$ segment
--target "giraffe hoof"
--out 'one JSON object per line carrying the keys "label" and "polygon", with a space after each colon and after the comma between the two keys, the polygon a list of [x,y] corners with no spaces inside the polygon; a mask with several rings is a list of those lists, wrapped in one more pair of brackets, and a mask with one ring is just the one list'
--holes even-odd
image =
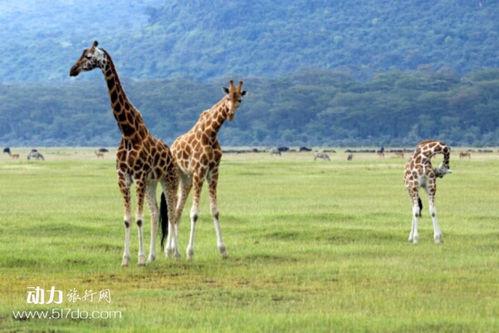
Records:
{"label": "giraffe hoof", "polygon": [[442,236],[440,235],[436,236],[434,238],[434,243],[437,244],[442,244],[443,242]]}
{"label": "giraffe hoof", "polygon": [[144,255],[140,255],[138,258],[138,266],[145,266],[145,257]]}
{"label": "giraffe hoof", "polygon": [[173,249],[168,248],[165,252],[165,256],[168,258],[170,258],[174,257],[175,250]]}
{"label": "giraffe hoof", "polygon": [[186,254],[188,260],[192,260],[194,253],[193,249],[187,249]]}
{"label": "giraffe hoof", "polygon": [[155,259],[155,255],[149,255],[146,262],[148,263],[152,263]]}
{"label": "giraffe hoof", "polygon": [[225,246],[219,246],[219,248],[218,248],[221,255],[224,259],[228,257],[228,254]]}
{"label": "giraffe hoof", "polygon": [[128,267],[130,257],[126,256],[124,257],[123,257],[121,266],[124,267]]}

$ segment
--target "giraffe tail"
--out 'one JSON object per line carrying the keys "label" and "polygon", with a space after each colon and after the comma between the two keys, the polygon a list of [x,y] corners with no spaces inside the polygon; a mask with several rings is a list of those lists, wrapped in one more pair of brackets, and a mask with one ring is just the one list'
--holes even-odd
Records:
{"label": "giraffe tail", "polygon": [[161,226],[161,233],[162,231],[161,240],[161,247],[163,247],[164,243],[165,240],[168,234],[168,209],[165,195],[162,191],[161,195],[160,204],[160,214],[159,218]]}
{"label": "giraffe tail", "polygon": [[423,205],[420,197],[418,195],[418,205],[420,210],[419,214],[421,218],[423,207]]}

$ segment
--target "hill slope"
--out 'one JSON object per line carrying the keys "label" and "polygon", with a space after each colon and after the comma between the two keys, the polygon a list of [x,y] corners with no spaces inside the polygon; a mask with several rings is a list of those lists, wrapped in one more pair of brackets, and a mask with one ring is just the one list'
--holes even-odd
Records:
{"label": "hill slope", "polygon": [[[234,121],[225,123],[219,136],[223,145],[342,145],[413,145],[419,140],[432,137],[442,139],[453,145],[499,145],[499,69],[475,71],[462,78],[447,72],[404,72],[394,71],[378,74],[368,81],[357,81],[343,72],[321,71],[306,71],[282,78],[268,79],[249,79],[244,83],[248,94],[237,113]],[[0,85],[0,144],[5,145],[116,145],[120,136],[111,112],[105,82],[100,76],[91,82],[81,80],[65,86],[14,85]],[[169,143],[192,126],[202,111],[210,107],[223,96],[221,88],[228,80],[208,84],[182,79],[164,81],[124,81],[124,86],[131,100],[141,111],[151,131]]]}
{"label": "hill slope", "polygon": [[83,7],[79,1],[47,0],[38,1],[28,0],[18,4],[0,3],[0,37],[3,42],[0,60],[0,82],[17,81],[67,80],[67,67],[93,39],[98,39],[120,62],[121,73],[125,76],[142,79],[163,79],[186,76],[199,79],[210,79],[226,76],[282,76],[302,69],[313,68],[329,69],[341,67],[351,69],[355,75],[364,75],[388,69],[412,69],[430,65],[437,69],[445,65],[461,73],[483,67],[499,67],[499,2],[482,0],[410,1],[343,0],[333,1],[294,1],[278,2],[265,0],[243,1],[214,0],[210,1],[169,1],[165,4],[158,0],[105,2],[94,0],[86,1]]}

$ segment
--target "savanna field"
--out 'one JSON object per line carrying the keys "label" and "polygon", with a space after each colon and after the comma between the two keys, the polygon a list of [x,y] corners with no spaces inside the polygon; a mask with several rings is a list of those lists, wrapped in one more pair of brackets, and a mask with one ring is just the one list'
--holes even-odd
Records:
{"label": "savanna field", "polygon": [[[389,154],[382,160],[373,154],[357,154],[348,162],[344,153],[332,154],[332,161],[313,161],[312,153],[284,153],[282,157],[265,154],[225,154],[222,160],[218,192],[221,223],[229,258],[222,260],[217,251],[205,185],[198,228],[194,261],[184,259],[189,227],[190,199],[184,211],[179,234],[182,259],[166,259],[160,250],[155,262],[144,267],[137,267],[137,227],[132,225],[132,264],[127,268],[120,267],[123,248],[122,200],[117,186],[113,151],[99,160],[91,149],[42,149],[47,161],[26,161],[26,150],[15,149],[22,155],[20,160],[11,160],[5,155],[0,157],[0,331],[94,332],[98,330],[117,332],[282,332],[376,331],[381,332],[490,332],[499,331],[499,231],[499,153],[472,154],[471,159],[460,160],[455,149],[451,157],[452,174],[438,180],[436,205],[444,243],[436,246],[425,193],[421,194],[424,206],[419,245],[410,245],[407,240],[411,225],[411,205],[402,180],[404,160]],[[105,319],[13,319],[13,311],[33,310],[50,311],[55,308],[85,311],[121,311],[121,318]],[[62,304],[27,304],[27,290],[31,285],[65,291]],[[110,290],[111,302],[67,301],[68,290]],[[146,208],[145,249],[149,243],[149,212]]]}

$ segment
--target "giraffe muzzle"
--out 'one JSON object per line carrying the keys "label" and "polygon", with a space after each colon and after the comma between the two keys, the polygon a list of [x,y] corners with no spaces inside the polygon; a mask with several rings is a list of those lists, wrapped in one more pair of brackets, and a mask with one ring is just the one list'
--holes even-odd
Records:
{"label": "giraffe muzzle", "polygon": [[68,74],[72,77],[75,77],[76,76],[80,73],[80,69],[79,67],[75,65],[76,66],[74,66],[70,69],[70,73]]}

